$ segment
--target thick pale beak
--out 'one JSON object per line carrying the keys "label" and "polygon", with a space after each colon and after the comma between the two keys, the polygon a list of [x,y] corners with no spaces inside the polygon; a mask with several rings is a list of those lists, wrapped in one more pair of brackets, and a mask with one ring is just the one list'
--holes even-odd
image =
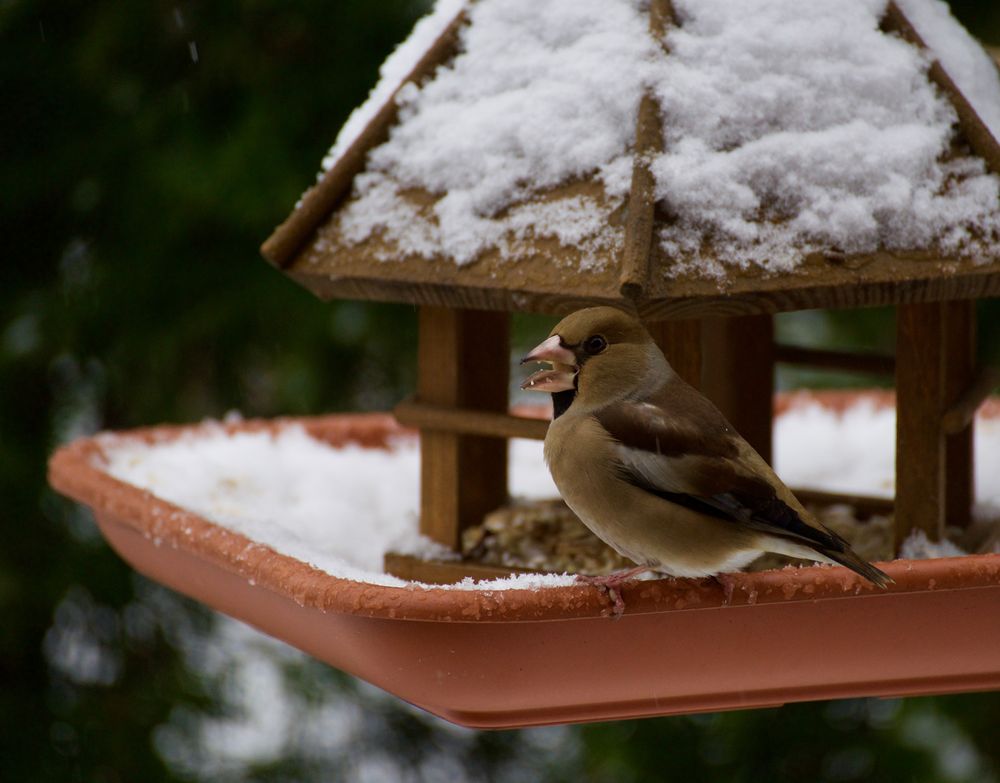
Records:
{"label": "thick pale beak", "polygon": [[521,389],[526,390],[552,392],[566,391],[574,388],[575,376],[578,370],[574,353],[562,346],[559,335],[553,335],[532,350],[521,360],[521,365],[530,362],[549,362],[553,369],[539,371],[533,374],[522,383]]}

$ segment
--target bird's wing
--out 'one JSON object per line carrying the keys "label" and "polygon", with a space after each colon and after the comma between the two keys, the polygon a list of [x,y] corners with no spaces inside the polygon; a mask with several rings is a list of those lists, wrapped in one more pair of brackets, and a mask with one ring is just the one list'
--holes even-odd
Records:
{"label": "bird's wing", "polygon": [[735,431],[712,403],[682,381],[673,380],[648,399],[616,402],[596,412],[594,416],[615,442],[620,472],[625,480],[664,499],[714,516],[731,520],[770,535],[803,543],[825,554],[850,551],[845,541],[824,527],[808,523],[791,503],[795,501],[766,464]]}

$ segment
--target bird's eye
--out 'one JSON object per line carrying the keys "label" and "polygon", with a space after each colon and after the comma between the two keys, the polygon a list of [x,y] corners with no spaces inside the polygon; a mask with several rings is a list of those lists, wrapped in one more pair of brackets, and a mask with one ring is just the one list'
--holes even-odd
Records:
{"label": "bird's eye", "polygon": [[603,336],[599,335],[593,335],[586,340],[584,344],[584,350],[587,354],[592,356],[601,353],[607,346],[607,342]]}

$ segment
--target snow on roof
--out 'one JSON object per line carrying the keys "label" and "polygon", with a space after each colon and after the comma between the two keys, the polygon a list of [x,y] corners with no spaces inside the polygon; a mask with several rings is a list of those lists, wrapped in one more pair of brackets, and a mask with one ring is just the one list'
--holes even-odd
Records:
{"label": "snow on roof", "polygon": [[[431,555],[443,552],[418,534],[419,482],[419,451],[416,438],[401,438],[388,450],[355,447],[335,448],[309,437],[301,427],[290,426],[273,435],[264,432],[229,434],[221,427],[203,429],[200,434],[152,444],[133,438],[110,436],[102,443],[110,475],[335,576],[382,585],[404,585],[404,581],[382,573],[382,556],[389,550]],[[850,493],[889,496],[893,493],[895,410],[863,400],[839,414],[815,404],[794,406],[777,418],[775,434],[776,469],[792,485]],[[1000,417],[979,420],[975,431],[979,512],[1000,513],[1000,486],[990,479],[1000,473]],[[551,498],[558,494],[543,463],[541,442],[511,441],[511,486],[514,496]],[[470,580],[452,587],[501,589],[567,585],[574,581],[571,575],[531,575],[476,584]],[[937,557],[948,551],[915,541],[908,552]]]}
{"label": "snow on roof", "polygon": [[1000,71],[997,64],[966,30],[954,19],[947,4],[941,0],[896,0],[897,4],[968,100],[989,129],[994,139],[1000,140]]}
{"label": "snow on roof", "polygon": [[422,56],[455,17],[465,4],[465,0],[437,0],[431,12],[418,21],[408,38],[395,49],[380,67],[378,81],[366,100],[351,113],[339,133],[332,147],[322,162],[322,171],[328,170],[357,138],[379,110],[402,84]]}
{"label": "snow on roof", "polygon": [[[671,218],[658,239],[672,263],[668,271],[722,276],[726,264],[788,271],[808,252],[834,249],[849,253],[933,247],[946,255],[984,256],[1000,239],[1000,182],[978,158],[950,155],[957,114],[927,77],[929,56],[879,28],[885,0],[754,0],[674,0],[680,26],[668,29],[664,47],[648,33],[648,11],[639,0],[480,0],[468,7],[457,56],[422,86],[406,85],[398,96],[400,116],[387,141],[374,149],[336,225],[346,242],[358,243],[377,235],[395,248],[385,256],[450,257],[461,266],[489,248],[516,259],[522,240],[549,235],[584,249],[584,266],[600,266],[623,242],[619,214],[629,190],[638,103],[647,90],[660,100],[666,145],[651,162],[658,196]],[[1000,78],[984,53],[938,0],[905,0],[903,8],[995,133],[1000,129]],[[391,94],[405,65],[454,11],[458,0],[444,0],[387,63],[379,86],[342,132],[323,166],[331,165],[375,106],[375,97]],[[555,185],[596,180],[603,195],[576,194],[544,200]],[[431,202],[413,196],[417,192],[434,194]]]}

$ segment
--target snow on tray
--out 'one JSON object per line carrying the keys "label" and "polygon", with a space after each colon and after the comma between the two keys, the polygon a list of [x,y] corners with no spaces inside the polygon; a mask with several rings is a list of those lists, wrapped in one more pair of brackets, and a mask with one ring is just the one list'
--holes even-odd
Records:
{"label": "snow on tray", "polygon": [[[976,159],[944,160],[952,142],[956,112],[927,78],[928,56],[879,28],[885,0],[754,0],[675,0],[681,27],[668,31],[665,48],[649,35],[646,4],[632,0],[482,0],[470,6],[457,57],[421,87],[408,85],[399,93],[400,120],[387,141],[373,150],[338,225],[342,237],[353,244],[377,235],[388,241],[387,259],[404,255],[449,257],[463,265],[488,248],[496,248],[502,257],[517,258],[525,238],[551,236],[582,250],[583,266],[600,267],[621,245],[620,221],[613,220],[629,189],[637,107],[644,91],[653,91],[661,101],[666,149],[652,161],[657,193],[672,218],[659,240],[673,262],[667,271],[723,276],[726,263],[784,272],[812,250],[856,252],[936,246],[944,253],[985,256],[997,247],[999,181]],[[986,56],[937,0],[906,0],[905,10],[993,129],[1000,127],[1000,83]],[[599,182],[603,197],[575,194],[538,207],[524,202],[554,186],[581,179]],[[399,73],[388,65],[375,94],[390,94]],[[441,197],[431,206],[407,196],[414,187]],[[345,129],[324,165],[329,165],[357,130]],[[414,32],[425,45],[426,27]],[[446,17],[440,3],[433,18]]]}
{"label": "snow on tray", "polygon": [[[383,554],[388,550],[428,554],[441,553],[434,544],[418,534],[419,453],[416,438],[399,438],[390,451],[352,446],[338,449],[309,437],[300,426],[290,426],[273,435],[264,432],[229,434],[221,427],[208,425],[197,433],[153,445],[127,437],[109,436],[102,442],[109,474],[276,550],[337,576],[382,585],[404,585],[403,581],[381,572]],[[778,418],[775,433],[776,469],[789,484],[850,493],[890,496],[893,490],[894,410],[862,401],[840,414],[813,404],[796,406]],[[993,479],[1000,474],[1000,418],[979,419],[976,431],[978,509],[995,514],[1000,511],[1000,488]],[[533,498],[557,496],[537,442],[516,440],[511,445],[511,484],[513,495]],[[454,588],[526,588],[572,584],[574,577],[562,575],[523,575],[474,585],[470,579]],[[907,544],[909,556],[942,556],[952,552],[915,540]]]}
{"label": "snow on tray", "polygon": [[[339,450],[309,436],[300,425],[285,427],[277,435],[261,432],[227,433],[223,427],[208,424],[199,432],[151,445],[134,439],[109,436],[102,444],[110,474],[218,524],[336,576],[383,585],[405,585],[404,581],[381,572],[384,553],[389,550],[432,556],[447,556],[447,551],[418,534],[419,484],[419,451],[414,437],[400,437],[391,451],[350,445]],[[526,497],[551,497],[557,494],[537,445],[518,440],[512,443],[511,492]],[[491,587],[525,587],[572,583],[572,577],[546,576],[494,581]]]}

